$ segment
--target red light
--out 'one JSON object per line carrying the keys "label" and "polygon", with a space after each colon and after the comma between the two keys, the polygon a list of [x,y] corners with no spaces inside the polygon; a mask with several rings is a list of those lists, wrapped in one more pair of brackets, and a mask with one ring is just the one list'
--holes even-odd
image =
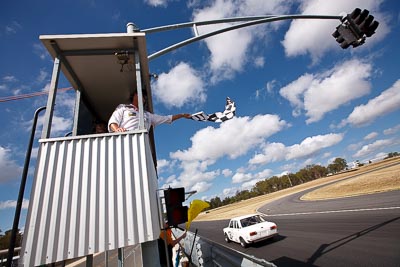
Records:
{"label": "red light", "polygon": [[176,188],[172,189],[164,190],[164,194],[166,203],[168,205],[176,206],[174,205],[181,205],[181,203],[185,201],[185,193],[184,188]]}
{"label": "red light", "polygon": [[170,225],[173,225],[188,221],[188,214],[187,216],[188,208],[185,206],[181,206],[183,207],[178,207],[174,208],[171,212],[172,213],[170,217],[171,217],[171,223],[169,222]]}
{"label": "red light", "polygon": [[255,230],[254,232],[250,232],[250,236],[254,236],[258,234],[257,233]]}
{"label": "red light", "polygon": [[184,188],[173,188],[175,189],[169,188],[171,189],[164,190],[164,195],[167,214],[167,217],[169,226],[177,226],[177,225],[188,221],[188,207],[186,206],[182,206],[182,202],[186,201],[185,200],[185,192]]}
{"label": "red light", "polygon": [[271,230],[277,229],[277,226],[275,225],[273,226],[271,226],[270,229]]}

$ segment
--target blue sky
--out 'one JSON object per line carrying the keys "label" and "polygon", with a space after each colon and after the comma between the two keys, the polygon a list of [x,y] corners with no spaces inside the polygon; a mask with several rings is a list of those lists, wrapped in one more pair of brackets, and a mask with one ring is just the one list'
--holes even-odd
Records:
{"label": "blue sky", "polygon": [[[218,196],[222,199],[240,190],[250,189],[258,181],[272,176],[296,171],[310,164],[328,165],[337,157],[345,158],[348,163],[380,158],[390,152],[400,152],[400,106],[399,43],[400,5],[397,1],[369,0],[338,0],[334,1],[300,0],[287,1],[243,0],[182,1],[176,0],[99,1],[92,0],[70,1],[26,1],[1,1],[0,8],[0,99],[48,90],[53,64],[51,59],[39,40],[39,35],[58,34],[111,33],[126,32],[126,23],[133,22],[143,29],[185,22],[241,16],[299,14],[337,15],[350,12],[356,7],[368,9],[380,23],[377,33],[358,48],[342,50],[331,35],[339,21],[327,20],[300,20],[269,23],[226,33],[192,44],[150,61],[150,71],[160,76],[152,85],[155,112],[159,114],[192,113],[199,111],[210,113],[224,110],[226,95],[236,102],[237,110],[236,117],[224,123],[201,122],[180,120],[171,125],[160,125],[155,132],[160,187],[185,187],[186,191],[197,190],[196,198],[205,200]],[[0,228],[3,232],[11,228],[34,111],[47,103],[47,95],[0,103]],[[74,91],[59,93],[51,135],[62,136],[71,130],[74,101]],[[147,46],[149,54],[194,35],[189,28],[170,32],[148,34]],[[36,138],[33,152],[20,223],[22,229],[25,222],[38,143]],[[198,27],[201,34],[221,26]],[[71,85],[61,77],[58,88],[66,88]]]}

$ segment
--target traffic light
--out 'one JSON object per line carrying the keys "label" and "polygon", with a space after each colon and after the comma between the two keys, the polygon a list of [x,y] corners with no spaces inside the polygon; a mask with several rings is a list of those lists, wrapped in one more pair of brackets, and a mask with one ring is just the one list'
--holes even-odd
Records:
{"label": "traffic light", "polygon": [[364,44],[366,38],[372,36],[379,25],[379,21],[374,21],[374,17],[371,15],[369,15],[369,11],[365,9],[362,12],[360,8],[355,8],[352,13],[347,15],[341,19],[342,23],[338,26],[337,26],[335,31],[332,35],[340,45],[344,49],[348,48],[351,44],[354,47]]}
{"label": "traffic light", "polygon": [[180,224],[184,223],[188,221],[188,207],[186,206],[182,206],[182,204],[185,200],[185,191],[183,187],[181,188],[170,188],[166,190],[164,190],[164,195],[167,214],[168,224],[170,226],[174,226],[176,227],[179,223]]}

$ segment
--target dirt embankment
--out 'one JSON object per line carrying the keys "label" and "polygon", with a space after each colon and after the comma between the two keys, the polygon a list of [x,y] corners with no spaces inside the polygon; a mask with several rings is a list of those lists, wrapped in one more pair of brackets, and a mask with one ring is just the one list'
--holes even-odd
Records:
{"label": "dirt embankment", "polygon": [[400,157],[396,157],[379,162],[366,165],[354,170],[319,179],[269,194],[236,203],[211,210],[206,213],[201,213],[196,219],[196,221],[205,221],[229,219],[233,217],[255,212],[259,207],[279,198],[311,188],[312,188],[336,181],[337,182],[315,190],[303,195],[301,199],[309,201],[316,200],[338,198],[369,194],[394,190],[400,190]]}

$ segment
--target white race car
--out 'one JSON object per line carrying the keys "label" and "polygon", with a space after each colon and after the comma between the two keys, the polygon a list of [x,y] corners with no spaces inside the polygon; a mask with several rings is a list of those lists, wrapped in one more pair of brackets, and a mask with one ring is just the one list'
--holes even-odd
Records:
{"label": "white race car", "polygon": [[278,231],[277,226],[275,223],[267,221],[261,216],[258,214],[251,214],[248,215],[232,218],[229,223],[228,227],[224,228],[223,231],[225,239],[228,243],[232,241],[239,243],[242,247],[246,248],[249,244],[257,242],[274,237],[274,236],[278,235]]}

